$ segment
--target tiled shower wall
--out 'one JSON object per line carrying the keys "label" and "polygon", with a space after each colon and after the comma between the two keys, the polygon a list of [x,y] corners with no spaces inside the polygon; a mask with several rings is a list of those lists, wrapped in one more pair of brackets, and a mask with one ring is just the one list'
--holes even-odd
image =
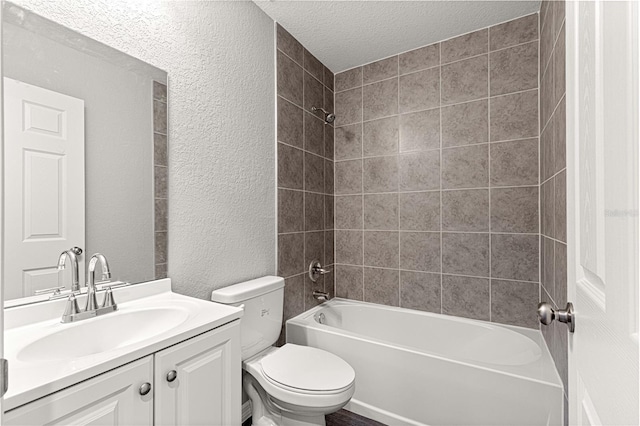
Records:
{"label": "tiled shower wall", "polygon": [[154,160],[154,202],[155,272],[155,279],[167,278],[168,226],[168,215],[167,172],[168,161],[167,156],[167,85],[153,80],[153,94]]}
{"label": "tiled shower wall", "polygon": [[[541,235],[541,301],[552,303],[557,308],[565,309],[567,300],[566,166],[566,144],[565,63],[565,0],[542,2],[540,14],[540,72],[541,78],[540,103],[541,159],[540,163]],[[567,392],[568,368],[568,329],[565,324],[554,322],[549,326],[542,326],[542,331],[557,367]]]}
{"label": "tiled shower wall", "polygon": [[336,296],[466,317],[537,328],[536,307],[539,297],[538,128],[538,13],[401,54],[337,74],[335,80],[336,131],[335,136],[335,216]]}
{"label": "tiled shower wall", "polygon": [[325,290],[333,293],[333,273],[323,276],[314,284],[307,275],[309,264],[318,259],[325,268],[333,269],[334,221],[333,217],[334,199],[333,126],[324,123],[324,113],[311,111],[314,106],[333,112],[334,97],[333,90],[334,75],[282,27],[277,25],[277,89],[278,227],[278,274],[285,278],[284,321],[317,304],[311,294],[313,290]]}

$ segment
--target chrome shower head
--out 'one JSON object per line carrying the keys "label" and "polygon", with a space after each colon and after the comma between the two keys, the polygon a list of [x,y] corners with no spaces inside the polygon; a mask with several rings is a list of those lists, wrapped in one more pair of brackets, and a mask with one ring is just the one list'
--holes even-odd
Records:
{"label": "chrome shower head", "polygon": [[334,122],[336,118],[335,114],[327,112],[327,111],[322,108],[317,108],[319,107],[312,106],[312,111],[317,112],[317,111],[321,111],[324,115],[325,124],[329,124]]}

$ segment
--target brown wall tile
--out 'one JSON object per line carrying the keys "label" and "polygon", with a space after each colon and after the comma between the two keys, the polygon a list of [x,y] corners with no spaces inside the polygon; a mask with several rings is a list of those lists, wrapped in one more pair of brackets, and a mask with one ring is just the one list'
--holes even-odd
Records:
{"label": "brown wall tile", "polygon": [[491,96],[501,95],[519,91],[537,88],[538,84],[538,45],[537,41],[528,43],[490,53],[490,80]]}
{"label": "brown wall tile", "polygon": [[443,64],[446,63],[458,60],[488,52],[488,29],[484,29],[447,40],[441,43],[441,59]]}
{"label": "brown wall tile", "polygon": [[363,80],[362,67],[358,67],[353,69],[352,69],[339,73],[335,75],[335,91],[338,92],[362,86],[363,82],[361,81]]}
{"label": "brown wall tile", "polygon": [[402,113],[412,112],[437,107],[440,105],[440,70],[437,68],[428,69],[399,77],[399,112]]}
{"label": "brown wall tile", "polygon": [[382,60],[367,64],[362,67],[363,77],[363,83],[366,84],[390,78],[398,75],[398,56],[394,56]]}
{"label": "brown wall tile", "polygon": [[425,152],[419,152],[403,154],[398,157],[399,189],[402,191],[420,191],[438,189],[440,184],[440,162],[439,151],[427,151]]}
{"label": "brown wall tile", "polygon": [[441,96],[443,105],[464,102],[488,97],[488,55],[480,56],[449,64],[442,66],[442,92]]}
{"label": "brown wall tile", "polygon": [[495,188],[491,189],[491,228],[492,232],[534,233],[539,233],[538,223],[539,219],[538,206],[538,186],[530,187],[506,188]]}
{"label": "brown wall tile", "polygon": [[452,147],[488,142],[488,100],[481,100],[451,106],[442,108],[442,147]]}
{"label": "brown wall tile", "polygon": [[490,28],[489,38],[491,51],[504,48],[538,39],[538,14],[532,14],[527,16],[513,20],[507,22]]}
{"label": "brown wall tile", "polygon": [[276,33],[277,31],[277,48],[283,52],[301,65],[303,62],[303,46],[287,31],[282,27],[278,23]]}
{"label": "brown wall tile", "polygon": [[488,158],[488,144],[446,149],[442,149],[442,188],[445,189],[487,187],[489,179]]}
{"label": "brown wall tile", "polygon": [[363,97],[362,101],[363,109],[363,116],[364,120],[371,120],[392,115],[397,114],[398,110],[398,80],[394,78],[367,85],[363,87]]}
{"label": "brown wall tile", "polygon": [[364,197],[364,229],[371,230],[393,230],[398,229],[398,194],[366,194]]}
{"label": "brown wall tile", "polygon": [[437,66],[440,64],[440,44],[437,43],[403,53],[399,55],[399,70],[401,75],[412,72]]}
{"label": "brown wall tile", "polygon": [[302,106],[303,102],[303,71],[302,67],[278,50],[277,57],[277,92],[279,96],[281,96],[297,105]]}
{"label": "brown wall tile", "polygon": [[490,131],[491,141],[497,141],[519,139],[534,137],[538,135],[538,90],[532,90],[530,91],[497,97],[490,100]]}
{"label": "brown wall tile", "polygon": [[440,274],[425,273],[405,271],[400,271],[400,306],[405,308],[440,313],[440,302],[441,278]]}
{"label": "brown wall tile", "polygon": [[477,278],[448,275],[443,275],[442,282],[442,313],[445,314],[488,321],[490,318],[490,311],[489,280],[484,278]]}
{"label": "brown wall tile", "polygon": [[489,232],[489,191],[485,189],[466,190],[442,191],[442,231],[448,231]]}
{"label": "brown wall tile", "polygon": [[489,233],[442,233],[442,269],[443,273],[459,274],[483,277],[489,276]]}
{"label": "brown wall tile", "polygon": [[406,152],[436,149],[440,148],[440,110],[436,108],[430,110],[408,114],[402,114],[399,118],[399,152]]}
{"label": "brown wall tile", "polygon": [[399,271],[395,270],[374,268],[364,267],[364,300],[367,302],[382,304],[389,306],[399,306]]}
{"label": "brown wall tile", "polygon": [[364,156],[373,156],[394,154],[398,152],[398,138],[399,132],[397,116],[368,121],[363,124],[363,152]]}
{"label": "brown wall tile", "polygon": [[364,239],[363,243],[364,249],[364,265],[369,266],[389,268],[398,268],[399,262],[399,239],[398,232],[376,231],[364,231]]}

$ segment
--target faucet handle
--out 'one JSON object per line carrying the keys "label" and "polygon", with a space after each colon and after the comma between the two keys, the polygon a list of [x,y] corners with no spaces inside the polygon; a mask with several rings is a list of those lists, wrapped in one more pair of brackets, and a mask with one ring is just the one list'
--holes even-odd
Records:
{"label": "faucet handle", "polygon": [[117,309],[117,305],[114,299],[113,294],[111,287],[107,287],[104,297],[102,306],[103,308],[108,307],[113,307],[115,311]]}
{"label": "faucet handle", "polygon": [[73,315],[78,314],[80,311],[77,301],[74,294],[70,294],[72,295],[69,295],[63,316],[63,318],[72,316]]}

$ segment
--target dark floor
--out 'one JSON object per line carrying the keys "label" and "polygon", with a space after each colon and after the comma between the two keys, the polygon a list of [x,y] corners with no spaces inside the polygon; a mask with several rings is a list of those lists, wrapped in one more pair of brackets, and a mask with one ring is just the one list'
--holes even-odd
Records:
{"label": "dark floor", "polygon": [[385,426],[384,424],[368,418],[364,417],[343,409],[336,412],[332,414],[326,416],[326,425],[329,426]]}
{"label": "dark floor", "polygon": [[[326,416],[326,426],[385,426],[384,424],[348,411],[346,410],[340,410],[337,412]],[[251,417],[243,423],[243,426],[251,426]]]}

